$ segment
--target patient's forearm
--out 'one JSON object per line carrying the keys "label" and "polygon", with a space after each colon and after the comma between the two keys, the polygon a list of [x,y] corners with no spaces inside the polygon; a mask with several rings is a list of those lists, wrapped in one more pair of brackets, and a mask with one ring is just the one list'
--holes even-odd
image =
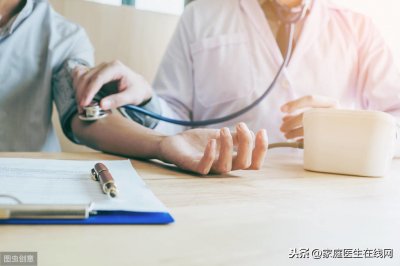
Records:
{"label": "patient's forearm", "polygon": [[125,156],[147,159],[156,159],[159,155],[159,145],[164,136],[152,130],[146,128],[136,123],[127,120],[118,114],[112,114],[107,117],[94,122],[82,122],[76,114],[72,120],[72,130],[76,138],[82,143],[94,149]]}

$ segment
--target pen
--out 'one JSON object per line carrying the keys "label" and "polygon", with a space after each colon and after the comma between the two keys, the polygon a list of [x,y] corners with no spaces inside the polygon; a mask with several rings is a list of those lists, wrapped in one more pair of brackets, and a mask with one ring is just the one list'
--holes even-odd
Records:
{"label": "pen", "polygon": [[92,175],[92,178],[100,183],[101,188],[104,193],[113,198],[117,197],[118,191],[115,182],[110,172],[106,166],[104,164],[100,163],[96,163],[94,167],[91,171]]}

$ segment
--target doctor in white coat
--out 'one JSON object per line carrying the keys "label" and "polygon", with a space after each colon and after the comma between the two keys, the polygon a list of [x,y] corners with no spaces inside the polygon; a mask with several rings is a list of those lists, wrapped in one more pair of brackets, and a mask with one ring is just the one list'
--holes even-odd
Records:
{"label": "doctor in white coat", "polygon": [[[236,111],[248,105],[260,96],[268,87],[282,63],[287,40],[282,32],[281,22],[274,9],[270,0],[196,0],[186,8],[164,57],[155,80],[153,87],[161,102],[163,115],[185,120],[203,120],[223,116]],[[302,111],[308,108],[319,107],[340,107],[344,108],[378,110],[400,117],[400,75],[394,63],[392,54],[378,31],[369,18],[349,10],[336,6],[325,0],[312,0],[305,18],[297,23],[292,56],[276,86],[269,96],[256,108],[232,121],[216,125],[215,127],[231,126],[240,121],[246,122],[251,130],[267,129],[270,142],[301,138],[303,134],[302,123]],[[129,70],[114,63],[101,66],[88,71],[95,82],[78,86],[78,98],[82,106],[87,105],[103,84],[126,75]],[[101,104],[106,109],[130,103],[137,104],[146,100],[140,81],[131,86],[122,88],[123,92],[104,99]],[[172,132],[180,131],[185,128],[162,123],[156,128],[161,131]],[[302,4],[302,0],[279,0],[280,5],[294,6]]]}

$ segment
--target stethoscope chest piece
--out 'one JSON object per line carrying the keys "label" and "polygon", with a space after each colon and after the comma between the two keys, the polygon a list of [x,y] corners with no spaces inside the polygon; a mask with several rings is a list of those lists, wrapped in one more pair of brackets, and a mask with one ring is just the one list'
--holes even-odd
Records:
{"label": "stethoscope chest piece", "polygon": [[98,102],[92,102],[91,104],[85,107],[84,106],[84,111],[83,113],[79,115],[79,119],[83,121],[94,121],[107,117],[110,112],[111,111],[106,111],[102,109],[101,108]]}

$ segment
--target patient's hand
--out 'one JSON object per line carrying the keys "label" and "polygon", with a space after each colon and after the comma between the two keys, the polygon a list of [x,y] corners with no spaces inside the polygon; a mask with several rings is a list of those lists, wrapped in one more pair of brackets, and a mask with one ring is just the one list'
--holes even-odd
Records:
{"label": "patient's hand", "polygon": [[304,137],[303,123],[302,125],[303,116],[303,112],[295,114],[292,114],[302,110],[312,108],[337,108],[339,105],[337,100],[330,98],[322,96],[309,95],[287,103],[281,107],[281,111],[288,114],[283,117],[283,121],[282,125],[280,129],[284,134],[287,139],[298,139]]}
{"label": "patient's hand", "polygon": [[[177,135],[167,137],[160,143],[160,150],[161,154],[160,159],[166,162],[172,163],[183,169],[195,172],[204,175],[211,173],[216,174],[223,174],[233,170],[248,169],[260,169],[264,161],[268,146],[267,135],[265,130],[260,130],[255,137],[243,122],[236,127],[236,133],[231,134],[229,129],[225,128],[220,130],[208,129],[197,129],[189,130]],[[237,147],[237,152],[234,151],[234,147]]]}

